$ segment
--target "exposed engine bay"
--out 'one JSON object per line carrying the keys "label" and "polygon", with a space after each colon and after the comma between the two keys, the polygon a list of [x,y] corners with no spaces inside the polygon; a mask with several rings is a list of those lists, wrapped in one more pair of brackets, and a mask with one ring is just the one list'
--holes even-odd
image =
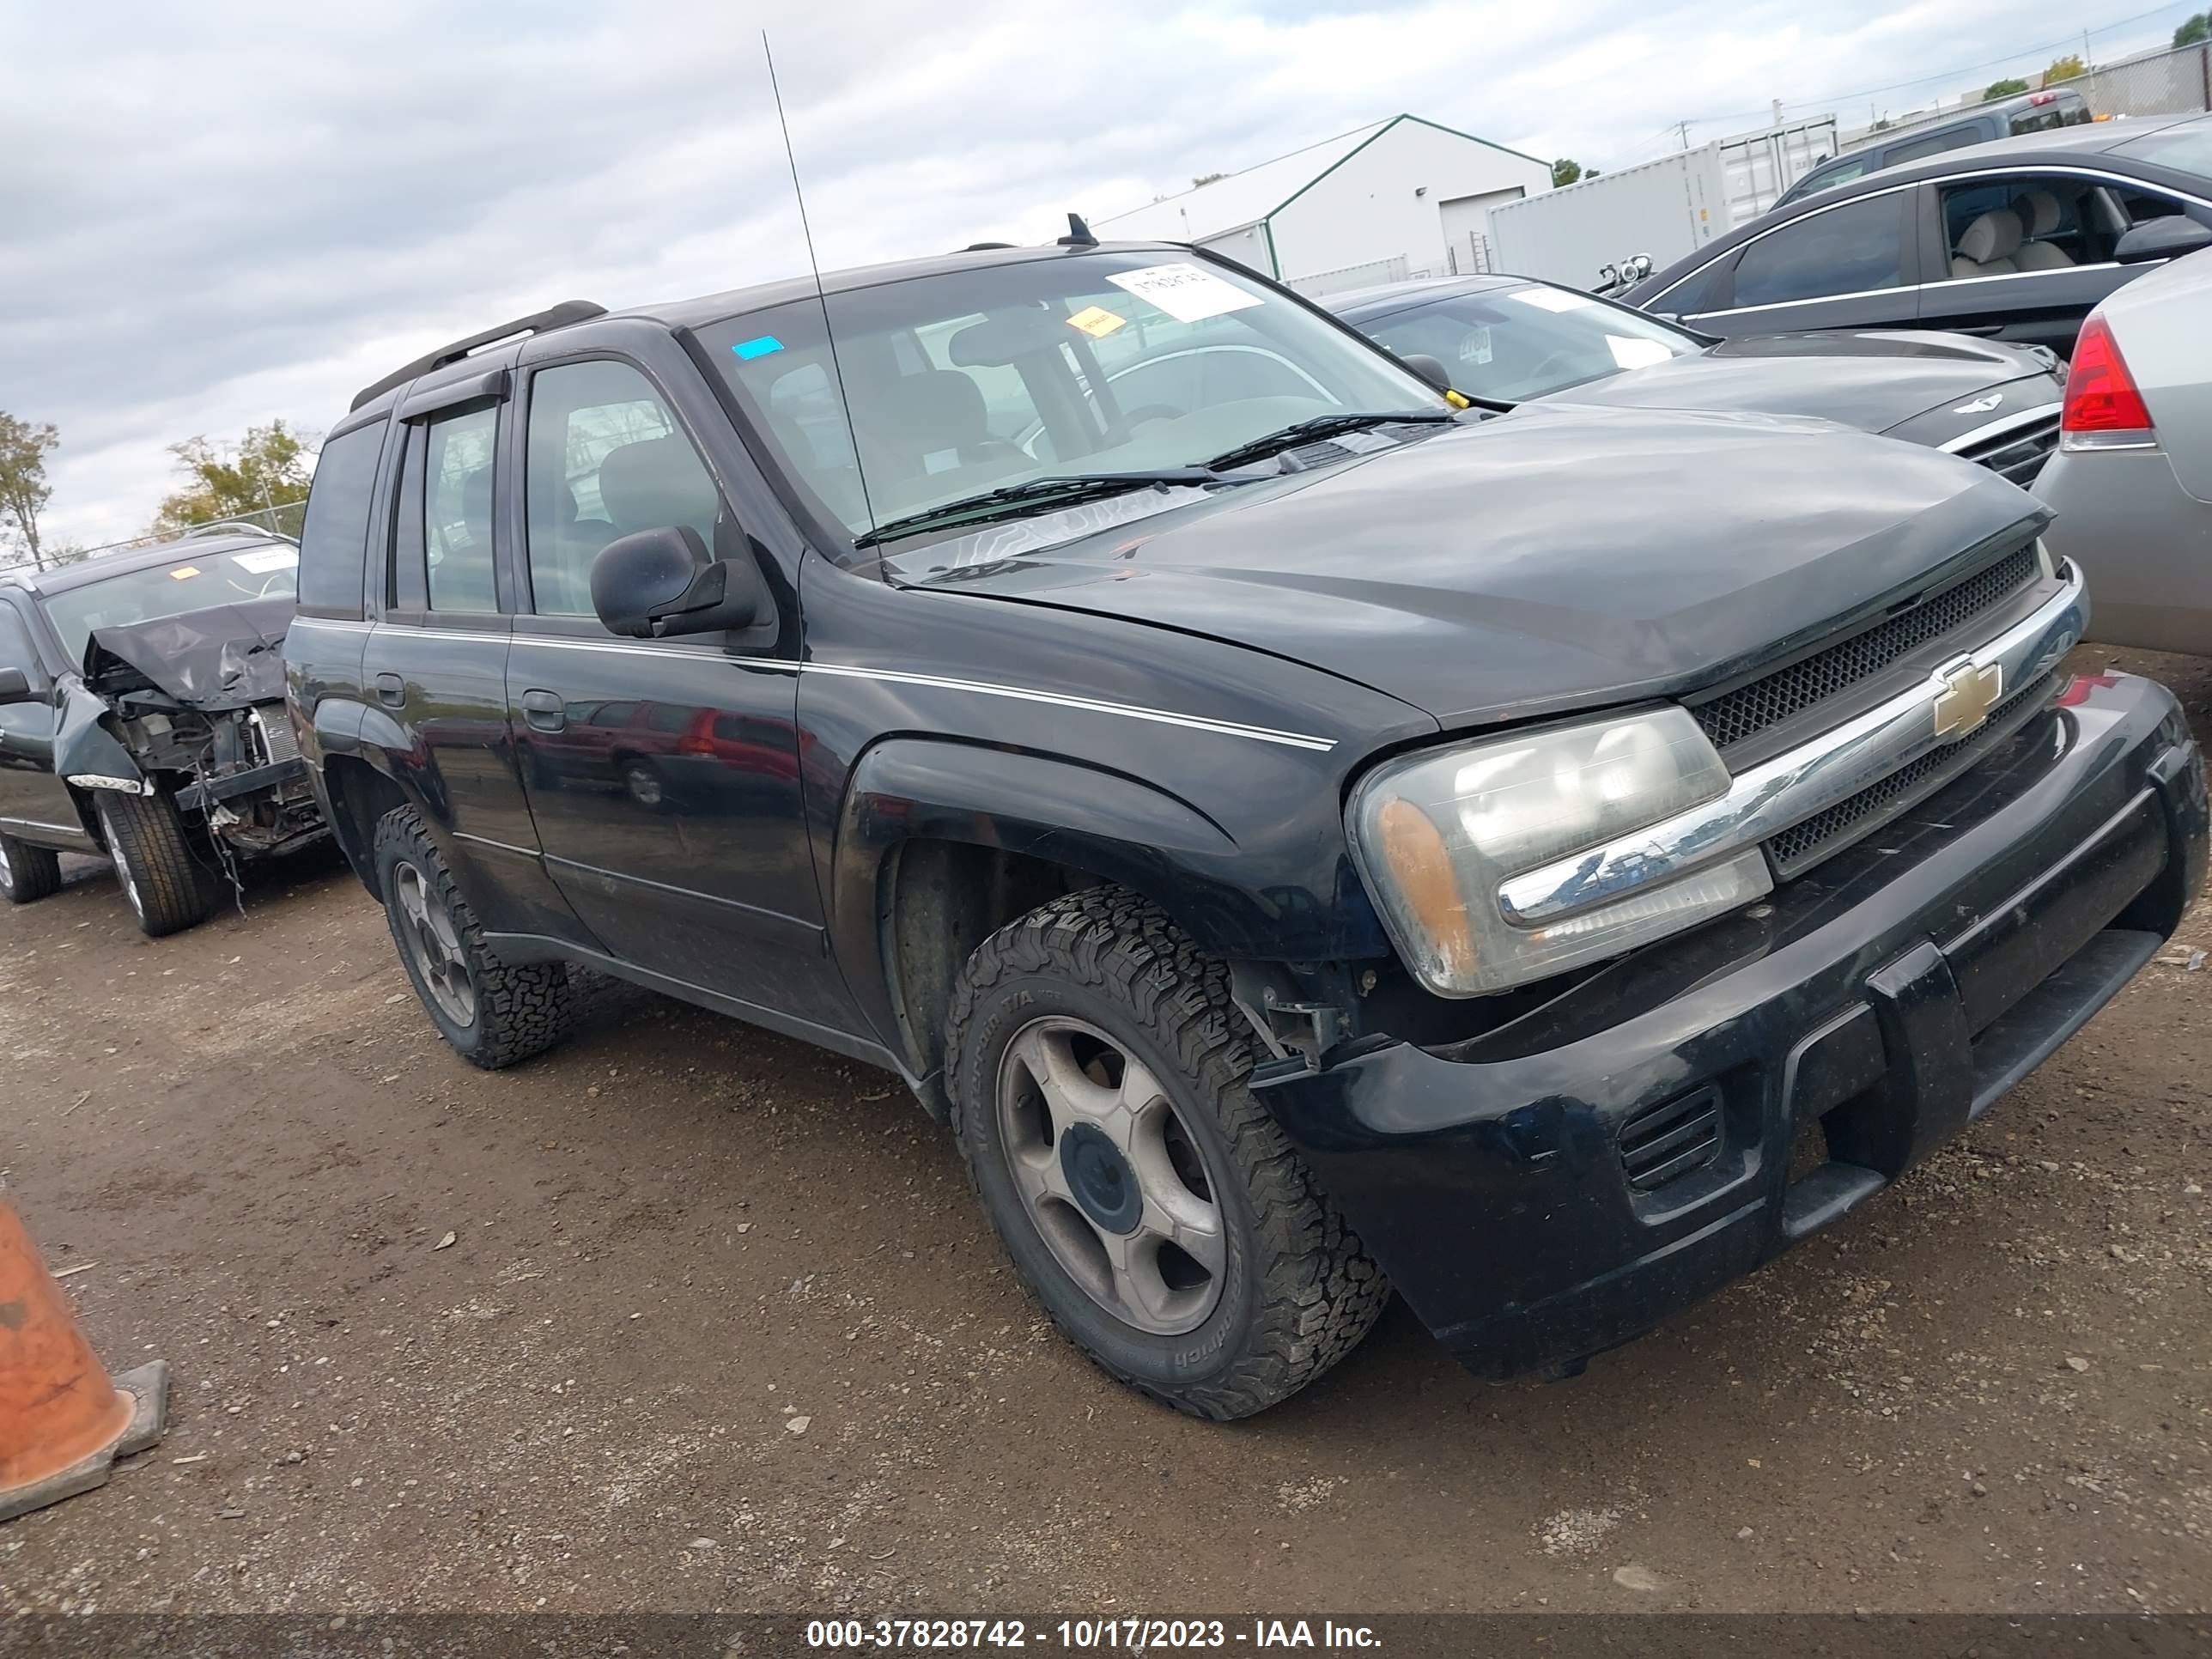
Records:
{"label": "exposed engine bay", "polygon": [[78,787],[171,795],[188,823],[203,824],[217,849],[254,859],[291,852],[326,833],[286,714],[281,647],[294,603],[287,597],[213,607],[125,626],[94,629],[88,641],[80,696],[99,707],[64,708],[58,745],[58,769]]}

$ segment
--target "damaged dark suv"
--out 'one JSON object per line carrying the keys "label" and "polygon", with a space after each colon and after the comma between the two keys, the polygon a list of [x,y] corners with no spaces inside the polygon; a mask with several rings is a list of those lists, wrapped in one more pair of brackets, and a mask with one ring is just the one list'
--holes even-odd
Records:
{"label": "damaged dark suv", "polygon": [[2206,864],[2203,767],[2174,697],[2142,678],[2066,675],[2087,612],[2081,573],[2043,548],[2046,510],[2005,479],[1955,457],[1806,419],[1544,404],[1482,419],[1291,292],[1188,247],[1098,245],[1079,232],[1059,247],[986,249],[614,314],[578,301],[460,340],[365,389],[325,445],[303,535],[301,612],[286,647],[302,750],[431,1020],[474,1063],[508,1065],[560,1036],[577,965],[623,977],[895,1072],[953,1133],[1013,1264],[1057,1322],[1112,1375],[1189,1412],[1235,1417],[1279,1401],[1351,1351],[1392,1287],[1475,1370],[1570,1370],[1843,1216],[1960,1132],[2110,998],[2176,927]]}
{"label": "damaged dark suv", "polygon": [[173,542],[48,571],[0,574],[0,895],[22,904],[58,889],[62,850],[107,854],[142,931],[156,937],[196,925],[225,890],[235,890],[237,863],[293,852],[326,833],[286,716],[282,643],[293,613],[298,557],[295,544],[251,528],[216,526]]}

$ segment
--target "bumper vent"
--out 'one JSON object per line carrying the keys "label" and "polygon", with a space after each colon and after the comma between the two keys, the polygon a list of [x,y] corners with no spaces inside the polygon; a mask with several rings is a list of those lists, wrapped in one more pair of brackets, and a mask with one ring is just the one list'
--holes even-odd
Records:
{"label": "bumper vent", "polygon": [[1717,1086],[1708,1085],[1635,1115],[1622,1127],[1620,1142],[1622,1166],[1631,1188],[1647,1193],[1713,1163],[1721,1148],[1720,1096]]}
{"label": "bumper vent", "polygon": [[1978,463],[2023,487],[2031,483],[2057,447],[2060,437],[2060,413],[2054,405],[2047,418],[1955,452],[1965,459]]}
{"label": "bumper vent", "polygon": [[1872,628],[1690,709],[1717,748],[1723,751],[1832,698],[1841,696],[1911,653],[1960,628],[2033,582],[2041,572],[2036,549],[2032,543]]}

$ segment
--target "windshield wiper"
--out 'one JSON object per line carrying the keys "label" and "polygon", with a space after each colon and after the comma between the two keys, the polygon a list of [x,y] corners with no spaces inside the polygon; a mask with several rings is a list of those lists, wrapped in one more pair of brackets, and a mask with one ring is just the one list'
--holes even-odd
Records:
{"label": "windshield wiper", "polygon": [[1121,494],[1140,488],[1178,485],[1196,486],[1227,482],[1208,466],[1191,466],[1097,474],[1044,476],[959,498],[888,521],[854,538],[856,548],[878,544],[933,528],[960,523],[981,523],[1020,516],[1025,513]]}
{"label": "windshield wiper", "polygon": [[1212,458],[1206,465],[1217,471],[1224,471],[1267,458],[1298,445],[1350,431],[1389,424],[1442,424],[1455,422],[1457,414],[1449,410],[1413,410],[1406,411],[1342,411],[1307,419],[1255,439]]}

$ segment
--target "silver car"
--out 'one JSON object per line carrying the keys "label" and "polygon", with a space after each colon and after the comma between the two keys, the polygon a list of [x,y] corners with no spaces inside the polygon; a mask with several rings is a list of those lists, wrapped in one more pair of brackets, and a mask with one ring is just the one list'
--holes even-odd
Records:
{"label": "silver car", "polygon": [[2182,258],[2114,292],[2088,315],[2075,349],[2065,397],[2060,446],[2033,487],[2058,514],[2046,543],[2084,568],[2094,601],[2089,638],[2109,644],[2212,655],[2212,250]]}

